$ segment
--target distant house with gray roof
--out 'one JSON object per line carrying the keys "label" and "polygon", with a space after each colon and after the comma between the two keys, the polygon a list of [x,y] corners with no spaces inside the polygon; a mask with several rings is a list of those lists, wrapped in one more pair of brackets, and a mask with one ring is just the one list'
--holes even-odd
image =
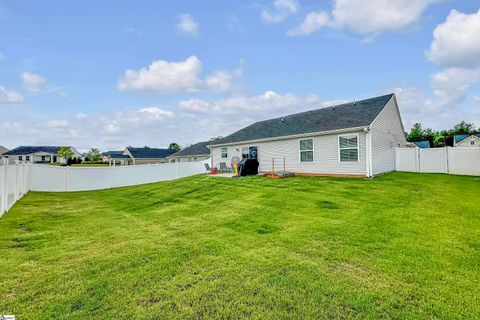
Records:
{"label": "distant house with gray roof", "polygon": [[114,163],[117,165],[132,165],[133,163],[133,159],[129,156],[124,154],[125,150],[120,150],[118,151],[107,151],[102,153],[102,161],[105,162]]}
{"label": "distant house with gray roof", "polygon": [[123,153],[125,155],[131,158],[134,165],[143,164],[164,163],[168,162],[167,157],[175,153],[177,151],[174,149],[168,149],[144,147],[140,148],[132,147],[127,147]]}
{"label": "distant house with gray roof", "polygon": [[167,157],[170,162],[185,162],[200,161],[208,159],[210,156],[210,150],[207,145],[214,143],[215,139],[210,140],[196,143],[185,148]]}
{"label": "distant house with gray roof", "polygon": [[454,137],[454,147],[480,147],[480,133],[476,133],[478,134],[474,134],[468,135],[470,134],[456,135]]}
{"label": "distant house with gray roof", "polygon": [[8,151],[8,149],[3,146],[0,145],[0,155],[1,155]]}
{"label": "distant house with gray roof", "polygon": [[395,95],[390,94],[382,96],[304,112],[268,120],[260,121],[209,144],[213,167],[218,167],[221,162],[229,163],[239,158],[257,158],[260,164],[259,171],[264,172],[283,170],[301,174],[364,176],[368,177],[395,170],[395,147],[403,147],[406,143],[404,129]]}
{"label": "distant house with gray roof", "polygon": [[[19,146],[2,154],[1,157],[7,159],[11,162],[16,160],[24,162],[35,163],[49,163],[64,162],[64,159],[57,156],[59,150],[62,146]],[[83,156],[74,148],[70,146],[71,150],[75,157],[79,158]]]}

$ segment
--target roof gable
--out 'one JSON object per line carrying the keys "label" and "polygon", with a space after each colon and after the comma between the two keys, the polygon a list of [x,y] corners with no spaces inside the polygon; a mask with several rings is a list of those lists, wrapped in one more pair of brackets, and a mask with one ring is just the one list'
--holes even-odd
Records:
{"label": "roof gable", "polygon": [[211,144],[216,145],[272,138],[302,134],[322,132],[367,126],[371,124],[389,101],[395,95],[389,94],[382,96],[358,101],[325,108],[318,109],[263,121],[257,122]]}
{"label": "roof gable", "polygon": [[479,138],[480,138],[480,133],[476,133],[478,134],[469,134],[455,135],[454,138],[455,144],[457,144],[468,138],[472,136]]}
{"label": "roof gable", "polygon": [[153,159],[154,158],[164,158],[176,152],[176,150],[174,149],[167,149],[153,148],[145,147],[141,148],[127,147],[128,152],[132,155],[133,158]]}

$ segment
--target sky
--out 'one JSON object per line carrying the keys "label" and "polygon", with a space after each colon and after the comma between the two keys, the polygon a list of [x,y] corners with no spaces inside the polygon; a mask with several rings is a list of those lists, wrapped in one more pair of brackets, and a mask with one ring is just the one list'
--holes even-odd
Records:
{"label": "sky", "polygon": [[0,0],[0,144],[10,148],[20,145],[71,145],[82,151],[94,147],[104,150],[120,150],[127,146],[167,147],[172,141],[184,146],[219,136],[225,136],[256,121],[395,92],[406,130],[416,121],[436,130],[450,128],[463,119],[480,127],[480,3],[476,0],[374,0],[162,1],[78,1],[31,0],[11,1]]}

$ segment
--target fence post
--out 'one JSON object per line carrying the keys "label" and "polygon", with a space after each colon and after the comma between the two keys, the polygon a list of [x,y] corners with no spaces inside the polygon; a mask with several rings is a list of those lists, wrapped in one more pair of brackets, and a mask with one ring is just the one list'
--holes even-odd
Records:
{"label": "fence post", "polygon": [[0,215],[3,215],[7,210],[7,195],[8,197],[7,188],[7,167],[6,162],[3,158],[1,162],[0,160],[0,165],[3,172],[3,181],[1,181],[2,185],[3,185],[2,192],[2,197],[0,205]]}
{"label": "fence post", "polygon": [[147,163],[147,168],[146,177],[147,175],[146,179],[146,183],[149,183],[150,181],[150,163]]}
{"label": "fence post", "polygon": [[66,166],[65,169],[65,191],[68,192],[69,186],[68,187],[69,171],[69,166]]}
{"label": "fence post", "polygon": [[19,162],[17,159],[15,162],[15,169],[14,186],[14,203],[18,201],[19,197],[18,186],[18,178],[19,174],[18,173]]}
{"label": "fence post", "polygon": [[415,166],[416,172],[420,172],[421,171],[420,168],[420,148],[416,147],[415,150]]}
{"label": "fence post", "polygon": [[115,165],[115,161],[111,162],[113,160],[109,160],[109,165],[111,177],[110,182],[110,188],[114,188],[114,183],[116,182],[114,182],[115,168],[114,170]]}
{"label": "fence post", "polygon": [[445,153],[446,161],[445,159],[446,165],[446,173],[449,174],[450,174],[449,161],[449,147],[447,147],[449,146],[445,147]]}

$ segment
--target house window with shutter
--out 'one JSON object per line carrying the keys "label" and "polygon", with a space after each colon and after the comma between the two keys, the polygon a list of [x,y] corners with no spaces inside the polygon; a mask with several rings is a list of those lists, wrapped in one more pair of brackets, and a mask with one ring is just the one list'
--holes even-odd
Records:
{"label": "house window with shutter", "polygon": [[300,162],[313,162],[313,150],[314,146],[313,139],[301,139],[303,140],[299,140],[299,154]]}
{"label": "house window with shutter", "polygon": [[359,162],[359,138],[358,134],[348,134],[346,135],[339,135],[339,162]]}

